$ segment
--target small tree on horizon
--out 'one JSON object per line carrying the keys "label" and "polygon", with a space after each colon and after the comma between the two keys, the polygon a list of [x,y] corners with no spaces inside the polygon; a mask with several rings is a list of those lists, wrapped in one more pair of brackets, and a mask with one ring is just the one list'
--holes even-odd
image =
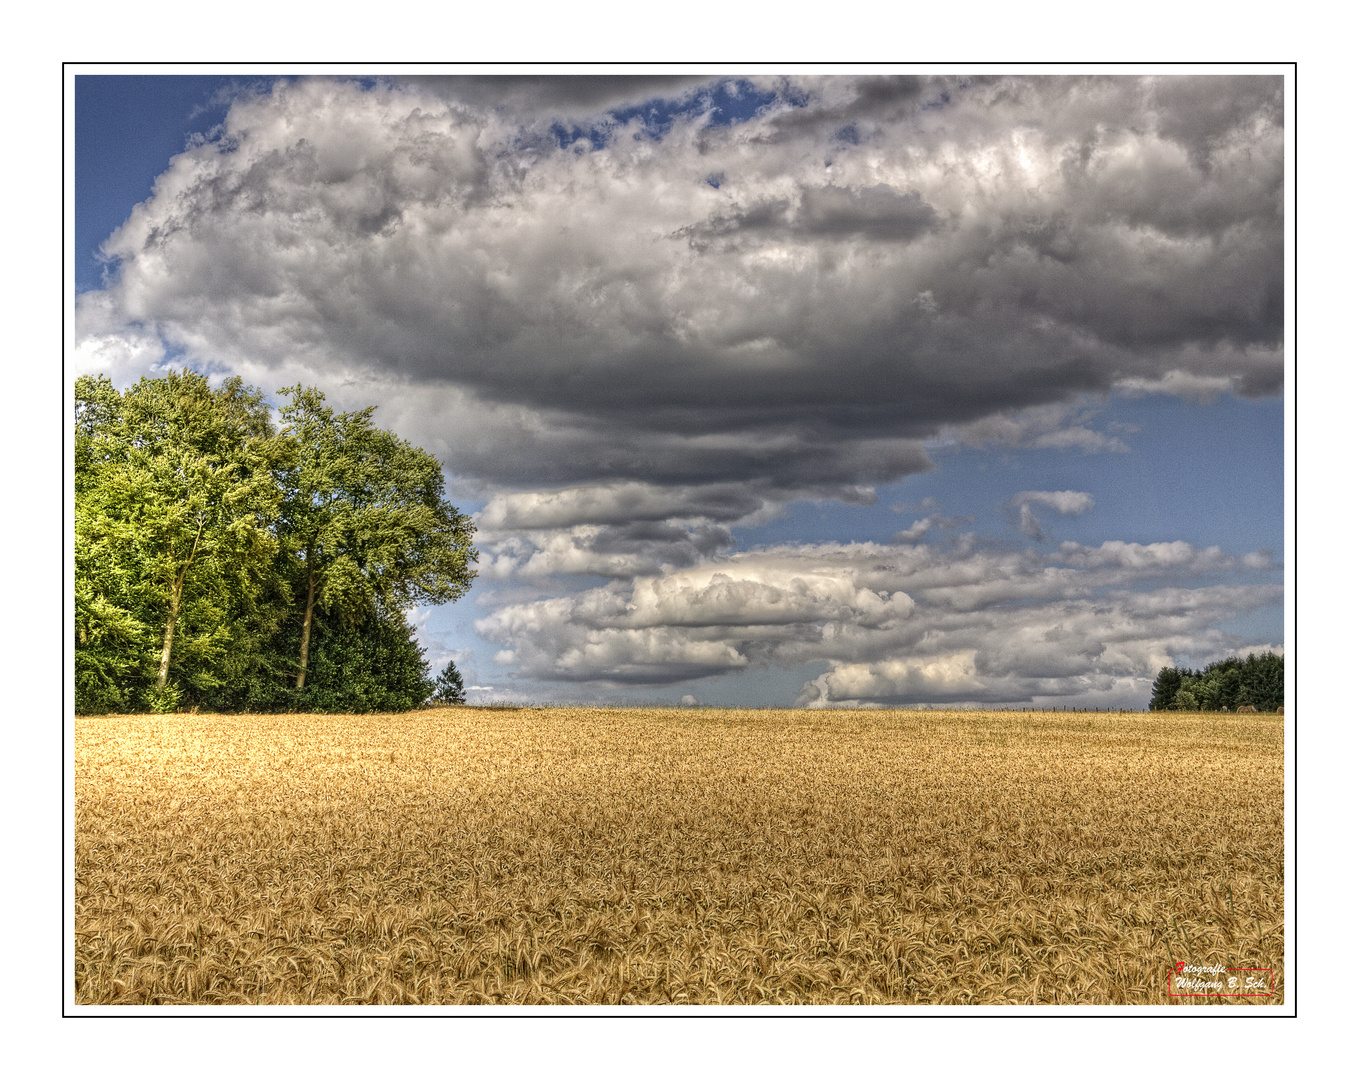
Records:
{"label": "small tree on horizon", "polygon": [[454,662],[450,660],[446,665],[436,680],[435,689],[432,700],[444,704],[466,704],[466,699],[462,677],[456,667]]}

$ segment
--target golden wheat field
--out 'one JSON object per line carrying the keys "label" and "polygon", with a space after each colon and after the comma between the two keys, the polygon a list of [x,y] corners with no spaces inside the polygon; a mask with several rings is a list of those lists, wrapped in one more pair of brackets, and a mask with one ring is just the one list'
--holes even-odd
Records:
{"label": "golden wheat field", "polygon": [[1230,1003],[1284,1001],[1284,717],[1229,714],[734,711],[555,708],[492,710],[464,707],[397,715],[78,717],[75,722],[75,999],[78,1004],[851,1004],[1204,1004],[1224,998],[1171,998],[1170,963],[1273,970],[1272,994]]}

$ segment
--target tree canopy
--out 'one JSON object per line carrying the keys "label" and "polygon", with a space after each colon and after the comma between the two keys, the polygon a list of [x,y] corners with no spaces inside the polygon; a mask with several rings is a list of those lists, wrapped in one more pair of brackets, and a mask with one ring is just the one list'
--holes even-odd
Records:
{"label": "tree canopy", "polygon": [[1232,711],[1244,705],[1252,706],[1261,712],[1274,712],[1284,704],[1285,680],[1285,662],[1283,657],[1267,653],[1259,656],[1252,653],[1244,660],[1234,656],[1197,670],[1168,667],[1161,669],[1155,681],[1149,708],[1154,711]]}
{"label": "tree canopy", "polygon": [[441,465],[434,457],[372,424],[372,409],[336,415],[318,390],[291,386],[282,431],[276,431],[262,393],[230,378],[214,390],[203,375],[188,371],[142,380],[122,394],[105,377],[81,377],[75,388],[75,651],[77,712],[107,712],[203,705],[215,708],[389,710],[422,705],[435,688],[404,613],[416,603],[446,603],[464,594],[475,576],[472,521],[445,500]]}
{"label": "tree canopy", "polygon": [[296,687],[305,687],[313,615],[317,605],[352,625],[376,610],[397,611],[417,603],[445,603],[461,597],[471,582],[469,563],[474,557],[471,521],[443,500],[444,486],[441,467],[433,457],[371,424],[372,409],[338,415],[325,406],[321,392],[297,386],[286,389],[293,399],[282,410],[284,434],[297,449],[284,475],[283,536],[300,596],[305,595]]}

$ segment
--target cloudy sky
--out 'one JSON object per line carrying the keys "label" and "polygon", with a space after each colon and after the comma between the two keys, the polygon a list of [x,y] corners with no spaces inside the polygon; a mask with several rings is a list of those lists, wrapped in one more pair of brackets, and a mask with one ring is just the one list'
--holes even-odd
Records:
{"label": "cloudy sky", "polygon": [[609,700],[835,706],[980,704],[1145,707],[1156,670],[1284,646],[1285,130],[1283,75],[1225,69],[1201,75],[393,76],[383,78],[77,75],[75,82],[75,327],[70,374],[107,373],[119,387],[172,366],[240,376],[270,393],[301,380],[344,409],[378,405],[377,420],[443,460],[453,502],[478,518],[479,582],[462,602],[413,614],[434,665],[456,658],[477,700]]}

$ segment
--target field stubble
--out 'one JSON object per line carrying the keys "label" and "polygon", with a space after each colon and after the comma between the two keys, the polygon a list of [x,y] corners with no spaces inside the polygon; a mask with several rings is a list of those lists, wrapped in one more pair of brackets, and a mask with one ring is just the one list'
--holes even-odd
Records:
{"label": "field stubble", "polygon": [[80,717],[75,722],[75,993],[78,1004],[1170,1004],[1168,985],[1171,962],[1273,969],[1272,1004],[1283,1001],[1283,717],[1230,715],[971,712],[857,712],[458,708],[399,715]]}

